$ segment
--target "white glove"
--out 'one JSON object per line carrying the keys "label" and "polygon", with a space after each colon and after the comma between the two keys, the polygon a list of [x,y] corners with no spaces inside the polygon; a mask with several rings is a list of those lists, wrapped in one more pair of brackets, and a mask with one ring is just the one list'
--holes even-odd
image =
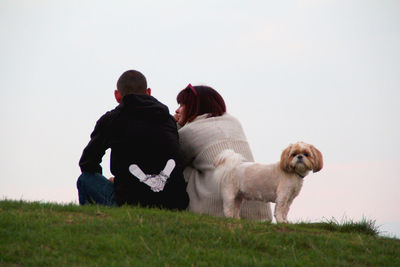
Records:
{"label": "white glove", "polygon": [[155,192],[159,192],[163,190],[167,180],[172,172],[176,165],[174,160],[173,159],[169,159],[166,164],[164,168],[160,173],[156,175],[152,175],[146,174],[140,169],[138,165],[134,164],[130,165],[129,167],[129,171],[142,182],[149,186],[150,186],[151,190]]}

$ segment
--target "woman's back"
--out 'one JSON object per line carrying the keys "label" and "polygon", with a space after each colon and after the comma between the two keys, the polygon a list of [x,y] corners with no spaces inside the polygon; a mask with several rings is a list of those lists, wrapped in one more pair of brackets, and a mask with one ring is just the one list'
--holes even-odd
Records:
{"label": "woman's back", "polygon": [[[219,192],[219,185],[213,176],[214,170],[213,162],[217,155],[226,149],[231,149],[243,155],[247,161],[254,161],[250,148],[240,122],[234,117],[226,113],[222,116],[210,117],[206,114],[200,115],[193,121],[187,124],[179,130],[180,142],[185,169],[184,174],[185,178],[188,182],[187,190],[190,198],[189,208],[192,212],[209,214],[216,216],[223,216],[222,205],[222,201]],[[247,218],[261,220],[272,220],[271,212],[269,204],[253,201],[248,201],[243,204],[241,213],[242,217]]]}

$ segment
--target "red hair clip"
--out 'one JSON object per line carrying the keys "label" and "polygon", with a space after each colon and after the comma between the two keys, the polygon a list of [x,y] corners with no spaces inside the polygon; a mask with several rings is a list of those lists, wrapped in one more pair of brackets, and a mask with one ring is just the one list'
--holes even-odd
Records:
{"label": "red hair clip", "polygon": [[185,88],[190,88],[193,93],[197,96],[197,92],[193,86],[189,83],[187,87]]}

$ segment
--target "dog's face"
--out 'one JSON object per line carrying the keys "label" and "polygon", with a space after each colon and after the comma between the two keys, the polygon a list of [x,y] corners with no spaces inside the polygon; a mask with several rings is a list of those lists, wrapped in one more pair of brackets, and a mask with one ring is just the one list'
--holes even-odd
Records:
{"label": "dog's face", "polygon": [[323,166],[323,158],[321,152],[313,146],[309,144],[303,142],[299,142],[295,144],[292,144],[283,151],[281,157],[280,166],[283,171],[290,173],[296,173],[303,177],[306,176],[309,171],[317,172],[321,170]]}

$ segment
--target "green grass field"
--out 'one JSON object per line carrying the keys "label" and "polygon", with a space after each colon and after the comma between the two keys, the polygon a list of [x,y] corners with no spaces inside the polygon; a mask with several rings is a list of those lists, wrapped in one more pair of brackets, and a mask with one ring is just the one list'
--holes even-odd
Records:
{"label": "green grass field", "polygon": [[272,224],[197,215],[193,213],[131,207],[111,208],[96,206],[63,205],[4,200],[0,202],[0,266],[400,266],[400,240],[392,238],[380,237],[374,223],[370,221],[339,223],[333,221],[320,223]]}

